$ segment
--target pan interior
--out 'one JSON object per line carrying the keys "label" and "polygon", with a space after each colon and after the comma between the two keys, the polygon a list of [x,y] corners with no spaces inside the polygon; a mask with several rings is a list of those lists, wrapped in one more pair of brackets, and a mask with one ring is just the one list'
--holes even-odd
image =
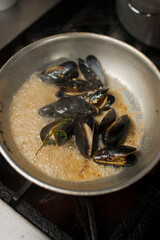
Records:
{"label": "pan interior", "polygon": [[[160,144],[159,140],[160,132],[159,124],[160,120],[160,104],[160,79],[159,72],[149,60],[135,49],[119,41],[106,37],[100,35],[84,33],[74,33],[55,36],[43,39],[28,46],[19,52],[9,60],[7,64],[2,69],[0,75],[0,102],[3,107],[1,114],[1,124],[3,128],[3,137],[7,143],[6,147],[2,141],[2,153],[12,166],[18,171],[30,180],[46,188],[53,190],[74,194],[89,195],[105,193],[117,190],[127,186],[137,180],[150,170],[155,165],[159,158]],[[127,169],[121,173],[114,176],[93,181],[80,182],[64,181],[47,176],[27,161],[18,150],[15,144],[10,130],[9,113],[9,107],[12,101],[13,94],[16,93],[23,83],[29,79],[31,75],[58,59],[65,57],[76,61],[78,57],[84,58],[90,54],[95,55],[100,61],[107,77],[107,82],[109,86],[117,89],[124,97],[131,112],[137,112],[134,118],[137,123],[141,125],[142,136],[140,142],[137,155],[138,161],[136,165]],[[7,151],[7,146],[10,148]]]}

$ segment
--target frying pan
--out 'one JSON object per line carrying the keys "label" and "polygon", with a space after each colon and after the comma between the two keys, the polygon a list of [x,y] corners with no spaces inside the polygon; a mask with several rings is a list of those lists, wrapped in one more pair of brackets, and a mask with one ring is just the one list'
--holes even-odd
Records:
{"label": "frying pan", "polygon": [[[159,160],[160,156],[160,73],[151,61],[145,56],[134,48],[123,42],[106,36],[89,33],[67,33],[48,37],[35,42],[27,46],[14,55],[2,68],[0,72],[0,151],[5,158],[12,167],[26,178],[32,182],[50,190],[57,191],[63,193],[78,195],[95,195],[113,192],[128,186],[141,178],[153,168]],[[62,180],[48,176],[28,162],[18,149],[12,137],[9,119],[9,107],[12,101],[13,96],[23,84],[34,73],[41,70],[45,66],[49,65],[57,59],[65,57],[75,61],[79,57],[84,58],[90,54],[95,55],[101,62],[103,70],[107,76],[111,76],[109,85],[120,91],[123,96],[130,111],[136,112],[134,122],[140,121],[142,134],[138,148],[137,156],[138,160],[134,166],[126,168],[119,174],[96,180],[79,182]]]}

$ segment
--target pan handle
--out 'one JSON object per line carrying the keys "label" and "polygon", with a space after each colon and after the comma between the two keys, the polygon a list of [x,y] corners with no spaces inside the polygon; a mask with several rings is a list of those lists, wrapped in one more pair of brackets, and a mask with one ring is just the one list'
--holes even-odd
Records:
{"label": "pan handle", "polygon": [[150,17],[160,15],[160,12],[150,13],[151,12],[146,12],[146,13],[141,11],[135,7],[133,6],[132,1],[133,0],[128,0],[128,6],[131,10],[133,12],[137,14],[142,16],[143,17]]}

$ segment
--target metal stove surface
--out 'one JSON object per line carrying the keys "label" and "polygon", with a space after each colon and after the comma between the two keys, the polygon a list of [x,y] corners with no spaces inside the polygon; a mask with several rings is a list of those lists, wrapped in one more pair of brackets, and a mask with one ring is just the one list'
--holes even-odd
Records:
{"label": "metal stove surface", "polygon": [[[89,197],[80,197],[65,195],[49,191],[40,187],[30,183],[11,168],[2,156],[0,156],[0,198],[3,200],[17,212],[21,214],[24,218],[28,220],[49,238],[59,240],[67,239],[101,240],[112,239],[110,240],[143,239],[151,237],[156,240],[160,235],[159,231],[160,223],[160,185],[159,181],[160,171],[160,163],[148,174],[141,180],[129,187],[120,191],[114,193],[101,196]],[[34,41],[47,36],[65,32],[73,32],[78,31],[99,33],[117,38],[132,45],[147,55],[156,65],[160,70],[160,51],[147,46],[138,41],[128,34],[118,21],[115,9],[115,1],[110,0],[108,1],[103,0],[95,1],[80,1],[73,5],[73,1],[62,1],[52,8],[42,17],[14,39],[13,41],[0,51],[0,64],[1,66],[16,52],[21,48]]]}

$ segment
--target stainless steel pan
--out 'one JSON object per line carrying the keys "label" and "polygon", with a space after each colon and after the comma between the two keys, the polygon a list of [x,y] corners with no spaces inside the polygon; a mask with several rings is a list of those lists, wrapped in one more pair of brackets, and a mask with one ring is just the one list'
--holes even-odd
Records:
{"label": "stainless steel pan", "polygon": [[[0,139],[1,143],[0,150],[3,155],[12,167],[25,177],[36,184],[48,189],[64,193],[82,195],[94,195],[112,192],[128,186],[141,178],[155,166],[160,157],[160,73],[150,60],[141,53],[132,47],[122,42],[105,36],[87,33],[70,33],[49,37],[35,42],[21,50],[8,61],[0,71]],[[13,95],[20,87],[35,71],[39,70],[44,66],[61,57],[67,57],[74,60],[78,57],[83,58],[92,53],[97,56],[101,62],[104,70],[107,75],[111,76],[111,80],[109,84],[120,90],[126,101],[126,102],[131,111],[138,111],[139,114],[135,121],[141,121],[142,133],[142,137],[137,156],[138,160],[136,165],[127,169],[116,175],[109,178],[104,178],[93,181],[79,182],[74,182],[55,179],[47,176],[28,162],[17,149],[10,130],[9,115],[9,108]]]}

